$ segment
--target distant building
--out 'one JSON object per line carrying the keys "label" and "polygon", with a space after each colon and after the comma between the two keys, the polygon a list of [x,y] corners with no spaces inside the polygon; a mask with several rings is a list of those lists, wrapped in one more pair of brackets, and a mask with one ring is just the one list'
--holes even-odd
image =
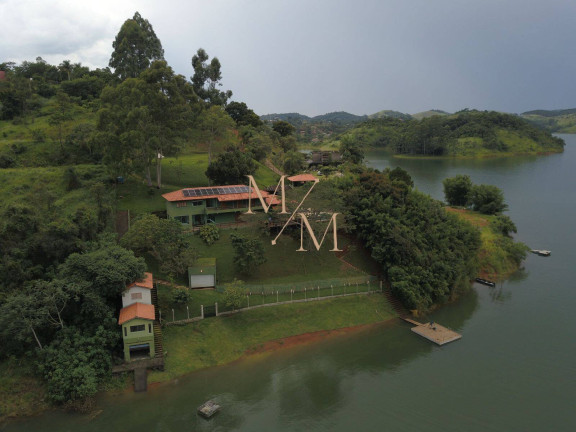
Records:
{"label": "distant building", "polygon": [[[203,187],[183,189],[161,195],[166,201],[166,208],[168,217],[173,218],[184,224],[195,226],[200,226],[208,223],[223,224],[236,222],[240,214],[247,211],[250,198],[250,208],[257,210],[263,209],[255,191],[251,187],[244,185]],[[274,205],[279,204],[280,200],[273,194],[261,189],[261,194],[266,203]]]}
{"label": "distant building", "polygon": [[292,182],[293,186],[300,186],[308,182],[314,182],[318,179],[317,178],[311,174],[301,174],[293,176],[286,178],[291,182]]}
{"label": "distant building", "polygon": [[307,161],[309,165],[324,165],[337,164],[341,163],[342,158],[340,153],[336,151],[312,151],[310,155],[310,159]]}

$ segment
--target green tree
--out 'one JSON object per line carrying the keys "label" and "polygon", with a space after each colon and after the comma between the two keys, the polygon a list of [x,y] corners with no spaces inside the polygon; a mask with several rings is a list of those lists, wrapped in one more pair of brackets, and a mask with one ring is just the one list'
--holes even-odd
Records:
{"label": "green tree", "polygon": [[283,169],[285,173],[292,175],[302,171],[305,165],[305,156],[302,152],[292,151],[287,153],[283,164]]}
{"label": "green tree", "polygon": [[197,257],[197,253],[186,236],[183,231],[182,224],[173,219],[161,219],[154,215],[148,214],[143,216],[132,224],[129,230],[122,238],[120,244],[132,250],[139,255],[149,254],[157,260],[161,267],[161,269],[173,277],[184,274]]}
{"label": "green tree", "polygon": [[276,132],[282,137],[285,137],[291,135],[295,131],[295,127],[292,124],[282,120],[277,120],[279,121],[274,122],[272,126],[272,129]]}
{"label": "green tree", "polygon": [[246,103],[233,101],[227,104],[225,109],[231,118],[235,121],[238,126],[251,126],[255,128],[264,125],[260,118],[253,110],[249,109]]}
{"label": "green tree", "polygon": [[344,161],[350,162],[354,164],[361,164],[364,159],[365,155],[361,144],[356,141],[350,136],[346,135],[347,136],[342,137],[340,147],[340,152]]}
{"label": "green tree", "polygon": [[112,45],[114,49],[109,62],[109,66],[115,69],[115,75],[123,81],[128,78],[136,78],[155,61],[164,59],[164,51],[161,44],[154,31],[152,25],[137,12],[136,12],[132,18],[125,21],[115,39]]}
{"label": "green tree", "polygon": [[262,242],[255,238],[248,238],[235,234],[231,234],[231,238],[232,246],[235,252],[234,259],[234,264],[239,272],[245,274],[250,274],[254,272],[258,266],[266,262],[266,259]]}
{"label": "green tree", "polygon": [[192,58],[191,62],[195,74],[191,78],[192,84],[197,95],[206,102],[211,105],[221,105],[225,106],[227,101],[232,95],[232,91],[220,91],[217,87],[222,85],[220,82],[222,78],[220,62],[216,56],[208,63],[209,56],[204,49],[200,48]]}
{"label": "green tree", "polygon": [[215,141],[224,137],[230,130],[234,128],[234,122],[230,116],[218,105],[214,105],[202,112],[199,118],[199,128],[202,133],[203,138],[208,141],[209,151],[209,165],[212,161],[212,151]]}
{"label": "green tree", "polygon": [[253,159],[248,155],[238,150],[234,150],[219,155],[217,159],[209,165],[205,175],[211,180],[213,184],[219,185],[242,184],[246,182],[246,176],[256,173],[257,166]]}
{"label": "green tree", "polygon": [[244,282],[240,280],[235,279],[233,282],[225,284],[224,299],[224,303],[227,307],[231,307],[235,310],[241,307],[243,301],[246,295],[246,291],[244,287]]}
{"label": "green tree", "polygon": [[491,222],[491,226],[496,232],[500,233],[505,236],[510,237],[510,233],[517,233],[517,229],[516,226],[509,216],[500,214],[495,217]]}
{"label": "green tree", "polygon": [[394,168],[394,169],[389,171],[388,173],[390,180],[395,181],[399,181],[404,183],[410,187],[414,187],[414,183],[411,177],[407,171],[399,167]]}
{"label": "green tree", "polygon": [[473,185],[469,175],[457,175],[451,178],[446,178],[443,182],[444,193],[446,202],[450,205],[461,206],[466,206],[470,200],[470,196]]}
{"label": "green tree", "polygon": [[504,196],[502,190],[493,185],[486,185],[482,184],[480,185],[474,185],[470,192],[470,202],[474,210],[484,214],[497,214],[502,212],[508,208],[507,204],[504,201]]}
{"label": "green tree", "polygon": [[116,87],[106,87],[101,95],[102,107],[98,114],[98,129],[101,133],[96,136],[103,149],[105,162],[118,173],[127,173],[144,171],[148,186],[152,186],[151,167],[156,164],[157,187],[161,188],[161,156],[176,154],[192,125],[196,114],[195,98],[191,86],[179,75],[175,75],[171,68],[163,61],[157,61],[138,78],[127,79]]}
{"label": "green tree", "polygon": [[220,237],[219,229],[217,225],[213,224],[205,224],[199,229],[198,233],[199,237],[203,240],[206,245],[211,245],[217,241]]}

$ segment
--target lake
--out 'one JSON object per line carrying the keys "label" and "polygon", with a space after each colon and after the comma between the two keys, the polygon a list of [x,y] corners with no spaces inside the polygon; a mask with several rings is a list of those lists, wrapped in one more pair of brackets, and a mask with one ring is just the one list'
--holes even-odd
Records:
{"label": "lake", "polygon": [[[565,153],[547,156],[473,160],[395,159],[385,152],[373,152],[368,155],[368,165],[379,169],[400,166],[413,176],[416,188],[442,200],[442,179],[459,174],[469,174],[474,183],[494,184],[502,189],[510,208],[508,213],[518,227],[517,238],[533,248],[552,250],[551,257],[528,256],[523,269],[495,288],[475,284],[470,294],[432,314],[430,318],[461,333],[462,339],[439,348],[411,333],[409,325],[397,320],[320,342],[247,358],[226,366],[200,371],[173,382],[150,389],[148,393],[105,397],[98,400],[102,412],[94,418],[55,411],[39,417],[15,422],[0,430],[7,431],[329,431],[496,431],[576,431],[576,265],[576,231],[573,227],[576,211],[576,135],[560,135],[567,143]],[[195,408],[212,397],[223,406],[222,412],[209,422],[197,416]]]}

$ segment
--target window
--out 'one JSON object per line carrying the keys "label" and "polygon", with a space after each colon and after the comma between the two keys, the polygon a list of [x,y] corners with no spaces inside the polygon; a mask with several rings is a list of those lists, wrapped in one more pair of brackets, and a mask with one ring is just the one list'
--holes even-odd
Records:
{"label": "window", "polygon": [[124,329],[124,336],[127,336],[127,330],[125,326]]}
{"label": "window", "polygon": [[148,327],[149,333],[152,333],[151,324],[148,324]]}
{"label": "window", "polygon": [[142,293],[132,293],[131,296],[131,300],[142,299]]}
{"label": "window", "polygon": [[145,329],[145,325],[144,324],[140,325],[130,326],[130,331],[131,333],[134,332],[144,331]]}
{"label": "window", "polygon": [[219,202],[215,199],[210,199],[206,201],[206,204],[207,208],[216,208],[217,206],[217,202]]}
{"label": "window", "polygon": [[204,204],[204,200],[200,200],[198,201],[192,201],[192,205],[195,206],[203,206]]}
{"label": "window", "polygon": [[189,216],[176,216],[174,219],[182,223],[183,224],[189,224]]}
{"label": "window", "polygon": [[187,202],[177,202],[177,207],[185,207],[187,206]]}

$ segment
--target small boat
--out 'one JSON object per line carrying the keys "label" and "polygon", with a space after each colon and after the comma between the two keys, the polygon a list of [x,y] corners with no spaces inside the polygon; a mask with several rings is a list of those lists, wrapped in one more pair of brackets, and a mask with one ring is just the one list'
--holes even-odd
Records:
{"label": "small boat", "polygon": [[213,400],[209,400],[203,404],[199,407],[198,408],[198,413],[204,417],[209,418],[216,414],[220,409],[220,405],[216,404]]}
{"label": "small boat", "polygon": [[551,251],[547,250],[531,250],[531,252],[536,254],[540,256],[549,256],[551,255]]}
{"label": "small boat", "polygon": [[482,284],[492,287],[494,287],[496,286],[495,282],[491,281],[481,278],[475,278],[475,281]]}

